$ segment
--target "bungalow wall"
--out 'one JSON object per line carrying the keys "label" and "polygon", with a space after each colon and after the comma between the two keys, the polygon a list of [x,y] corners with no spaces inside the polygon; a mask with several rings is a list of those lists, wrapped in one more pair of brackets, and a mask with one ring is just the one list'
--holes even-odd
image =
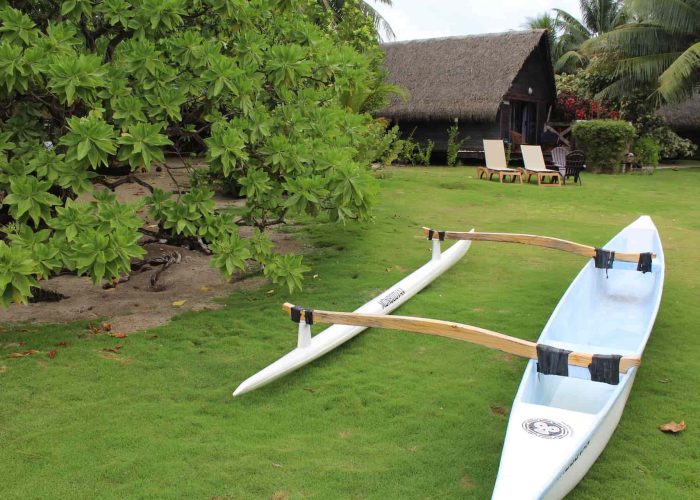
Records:
{"label": "bungalow wall", "polygon": [[[443,155],[447,152],[448,134],[448,129],[454,125],[454,121],[448,120],[422,121],[402,121],[398,122],[402,138],[407,138],[413,130],[413,140],[424,146],[432,139],[434,146],[433,150],[436,155]],[[482,139],[496,139],[501,136],[500,125],[496,120],[492,122],[458,122],[458,140],[464,140],[460,149],[472,151],[483,151]]]}

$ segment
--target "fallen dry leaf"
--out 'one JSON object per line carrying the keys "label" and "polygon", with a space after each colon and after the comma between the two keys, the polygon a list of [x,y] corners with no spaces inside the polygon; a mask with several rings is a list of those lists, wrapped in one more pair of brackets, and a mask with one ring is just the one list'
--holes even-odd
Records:
{"label": "fallen dry leaf", "polygon": [[659,429],[664,432],[677,433],[682,432],[687,427],[683,419],[679,424],[674,421],[659,425]]}
{"label": "fallen dry leaf", "polygon": [[201,292],[209,292],[211,289],[208,287],[204,286],[197,289]]}
{"label": "fallen dry leaf", "polygon": [[117,345],[112,348],[106,348],[102,350],[105,352],[109,352],[113,353],[118,354],[120,349],[123,348],[123,345]]}
{"label": "fallen dry leaf", "polygon": [[112,327],[111,323],[106,322],[102,322],[100,325],[88,324],[88,330],[93,334],[98,334],[103,332],[107,332],[111,331]]}
{"label": "fallen dry leaf", "polygon": [[275,290],[273,289],[271,289],[267,291],[266,294],[267,295],[269,296],[274,294],[275,292]]}
{"label": "fallen dry leaf", "polygon": [[179,300],[177,301],[173,301],[172,303],[172,307],[179,307],[183,306],[186,302],[186,300]]}
{"label": "fallen dry leaf", "polygon": [[52,350],[48,352],[48,356],[50,359],[54,359],[56,356],[58,351],[56,350]]}
{"label": "fallen dry leaf", "polygon": [[401,273],[405,273],[406,271],[407,270],[403,267],[399,265],[396,265],[396,269]]}
{"label": "fallen dry leaf", "polygon": [[128,334],[121,332],[112,332],[108,334],[108,335],[115,338],[124,338],[128,337]]}
{"label": "fallen dry leaf", "polygon": [[490,407],[492,414],[497,415],[503,416],[507,413],[507,409],[502,406],[496,405],[491,405]]}
{"label": "fallen dry leaf", "polygon": [[66,347],[68,346],[67,342],[63,341],[58,343],[57,342],[56,347]]}
{"label": "fallen dry leaf", "polygon": [[392,268],[390,267],[388,267],[384,270],[387,272],[391,272],[392,270]]}
{"label": "fallen dry leaf", "polygon": [[24,357],[26,356],[35,354],[39,352],[39,351],[32,349],[29,350],[21,353],[17,352],[8,354],[7,357],[10,358],[17,358]]}
{"label": "fallen dry leaf", "polygon": [[471,489],[475,488],[475,484],[468,475],[464,474],[461,479],[460,482],[461,486],[465,489]]}

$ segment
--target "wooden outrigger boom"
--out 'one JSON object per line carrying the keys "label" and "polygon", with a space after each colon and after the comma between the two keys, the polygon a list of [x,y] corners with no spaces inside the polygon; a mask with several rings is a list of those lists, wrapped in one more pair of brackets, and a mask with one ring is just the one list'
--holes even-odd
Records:
{"label": "wooden outrigger boom", "polygon": [[[468,342],[519,356],[538,360],[537,343],[502,334],[497,332],[474,326],[447,321],[416,317],[356,313],[303,309],[296,308],[300,313],[300,318],[295,319],[302,320],[307,324],[319,322],[355,326],[370,327],[404,331],[450,338]],[[572,352],[568,356],[568,364],[587,368],[593,361],[594,353]],[[637,357],[624,357],[620,357],[619,371],[624,374],[631,368],[640,365],[641,359]],[[295,306],[289,303],[283,303],[283,310],[293,318]]]}
{"label": "wooden outrigger boom", "polygon": [[[596,248],[591,246],[551,237],[537,235],[508,233],[470,232],[436,231],[426,227],[422,227],[424,234],[429,235],[432,233],[440,235],[443,239],[460,240],[501,242],[516,243],[544,247],[574,253],[585,257],[596,258]],[[615,260],[638,263],[641,253],[615,252]],[[656,257],[656,253],[651,253],[652,258]]]}

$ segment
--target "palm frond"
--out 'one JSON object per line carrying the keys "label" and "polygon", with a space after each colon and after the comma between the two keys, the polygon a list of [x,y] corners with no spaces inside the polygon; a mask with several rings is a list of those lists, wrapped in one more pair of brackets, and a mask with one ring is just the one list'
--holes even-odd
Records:
{"label": "palm frond", "polygon": [[546,12],[538,16],[527,18],[525,23],[521,27],[529,29],[546,29],[550,50],[550,55],[553,62],[560,56],[559,45],[556,34],[555,18]]}
{"label": "palm frond", "polygon": [[581,43],[591,37],[592,33],[577,19],[566,11],[556,8],[552,11],[556,12],[555,25],[558,29],[567,34]]}
{"label": "palm frond", "polygon": [[662,26],[675,33],[697,33],[700,29],[700,6],[695,2],[690,2],[686,0],[629,0],[629,7],[632,11],[637,13],[644,19],[649,22]]}
{"label": "palm frond", "polygon": [[624,25],[612,31],[600,35],[584,43],[581,48],[581,52],[588,55],[615,52],[626,57],[635,57],[668,52],[681,51],[693,41],[688,35],[682,35],[675,34],[664,28],[656,25],[638,23]]}
{"label": "palm frond", "polygon": [[555,63],[554,67],[555,73],[570,73],[581,67],[585,64],[586,60],[580,53],[574,50],[570,50],[559,57]]}
{"label": "palm frond", "polygon": [[692,45],[673,61],[658,79],[659,82],[658,91],[662,97],[666,102],[675,103],[680,102],[691,95],[693,84],[697,82],[697,78],[700,73],[700,42]]}
{"label": "palm frond", "polygon": [[[386,36],[386,40],[389,41],[394,40],[396,36],[391,26],[379,12],[367,2],[361,2],[360,8],[364,14],[368,16],[372,21],[378,34],[382,39],[382,33]],[[392,0],[379,0],[380,2],[388,5],[392,5]]]}
{"label": "palm frond", "polygon": [[630,89],[635,87],[630,81],[623,78],[614,82],[595,95],[595,99],[600,100],[618,99],[626,97],[630,95]]}
{"label": "palm frond", "polygon": [[615,76],[631,81],[636,85],[657,81],[660,77],[681,54],[677,52],[660,53],[630,58],[624,58],[617,61],[615,72]]}
{"label": "palm frond", "polygon": [[625,21],[626,15],[623,2],[619,0],[580,0],[580,7],[582,14],[583,23],[593,35],[603,33],[611,30]]}

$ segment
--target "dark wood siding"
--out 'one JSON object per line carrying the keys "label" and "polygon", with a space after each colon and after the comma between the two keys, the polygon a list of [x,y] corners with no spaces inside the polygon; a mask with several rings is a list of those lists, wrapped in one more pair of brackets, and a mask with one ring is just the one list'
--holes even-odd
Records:
{"label": "dark wood siding", "polygon": [[[400,121],[399,125],[402,137],[407,138],[415,128],[413,135],[413,140],[424,146],[428,140],[432,140],[434,144],[434,153],[446,153],[447,147],[448,129],[455,123],[450,121],[408,122]],[[460,140],[465,140],[460,149],[476,151],[483,151],[482,139],[497,139],[501,137],[500,123],[495,120],[492,122],[458,122],[459,132],[458,136]]]}

